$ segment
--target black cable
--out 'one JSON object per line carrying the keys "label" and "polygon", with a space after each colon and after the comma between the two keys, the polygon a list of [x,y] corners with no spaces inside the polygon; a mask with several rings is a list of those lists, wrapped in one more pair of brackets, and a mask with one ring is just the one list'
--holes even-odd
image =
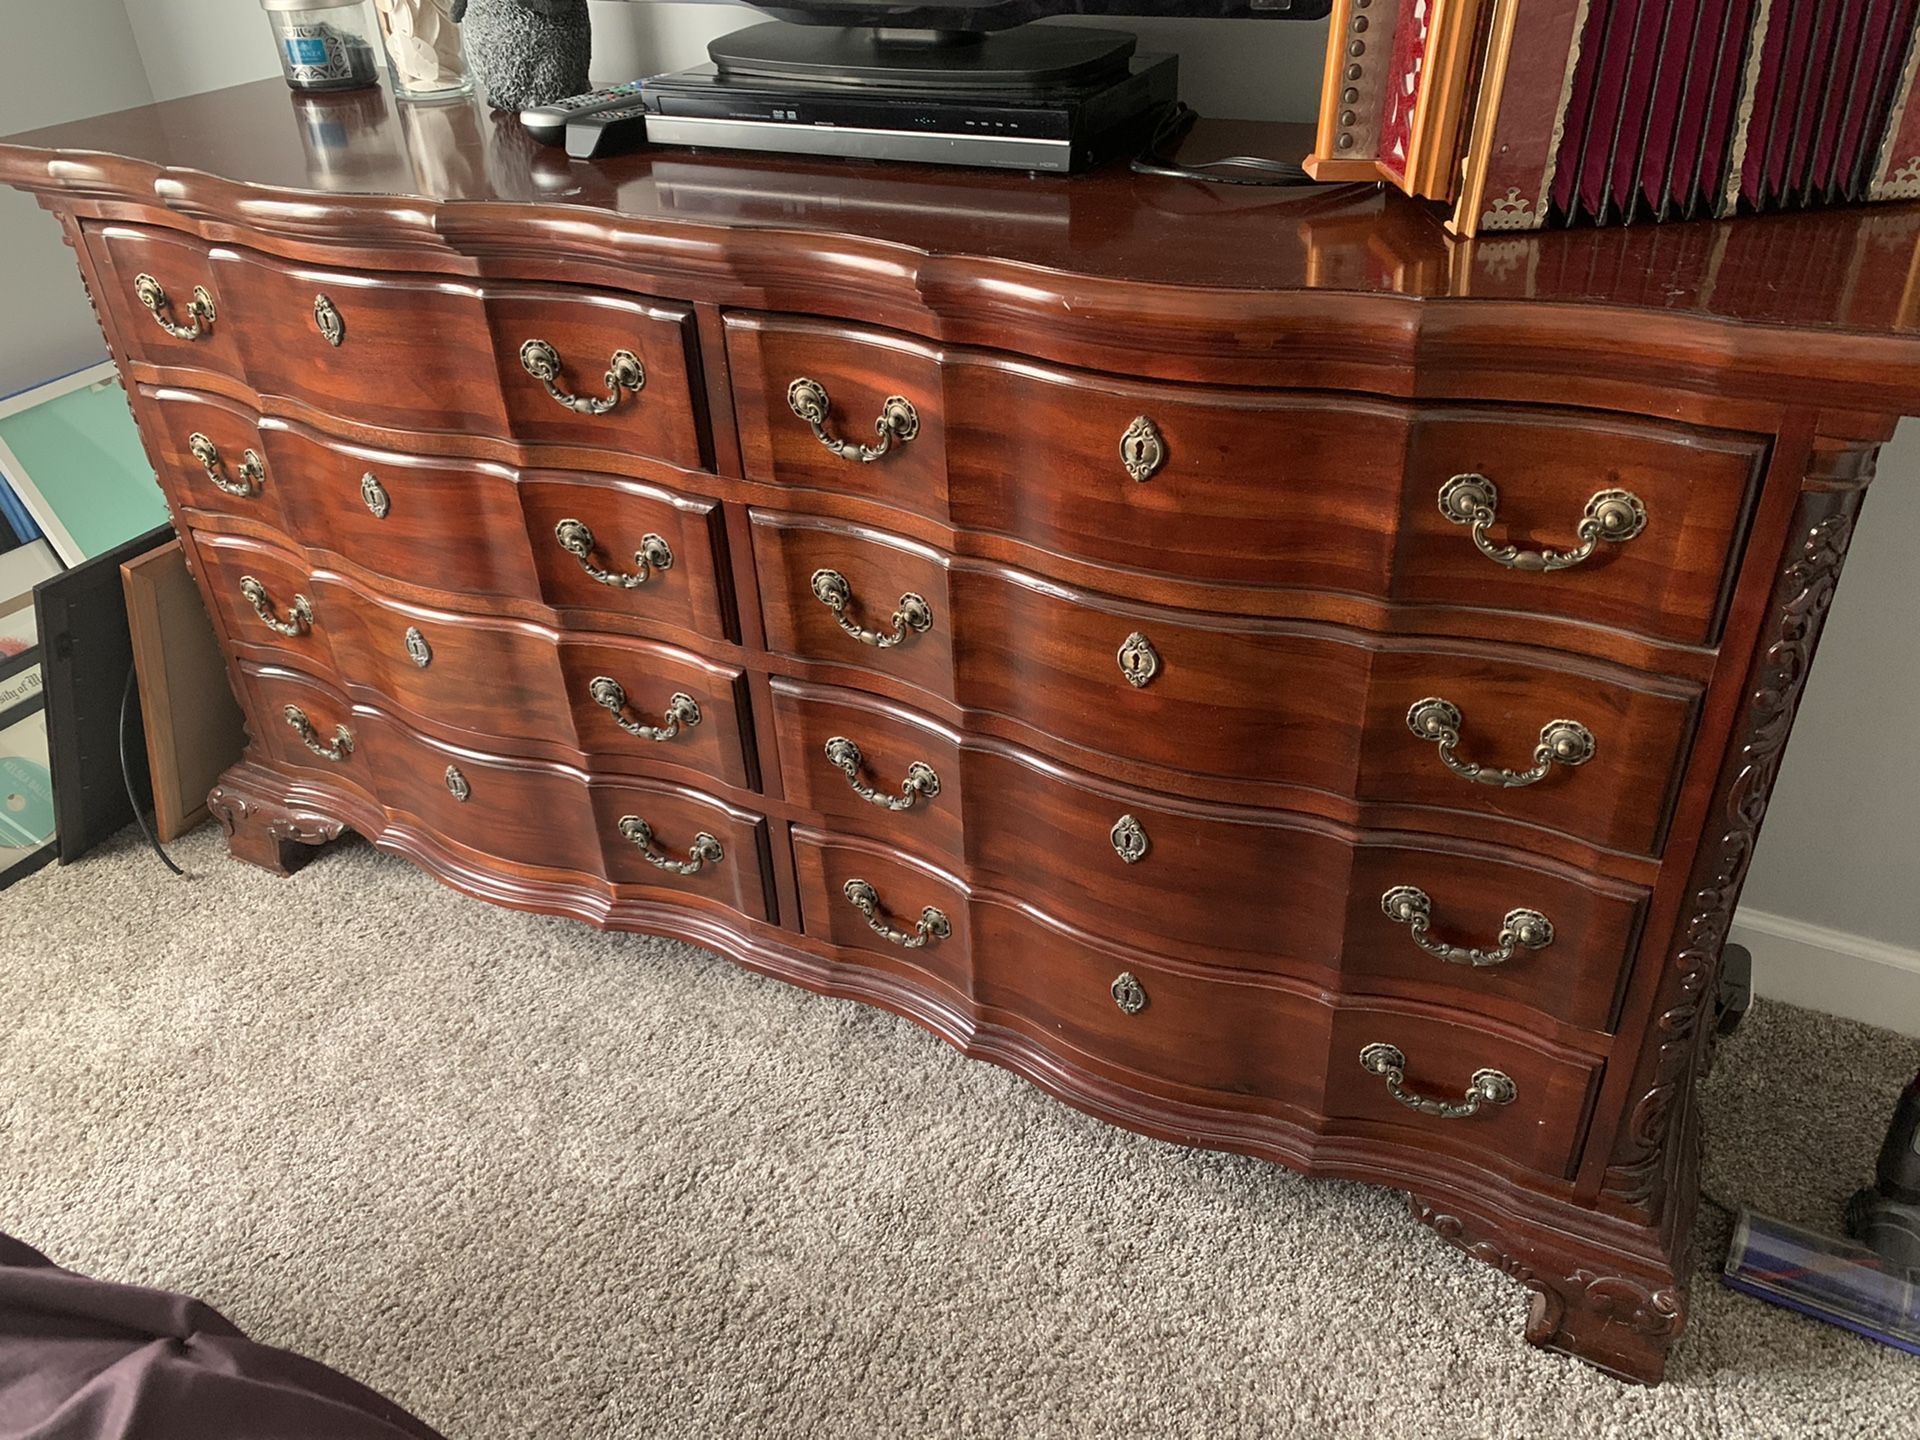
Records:
{"label": "black cable", "polygon": [[185,872],[170,857],[163,848],[148,823],[134,787],[127,741],[128,715],[137,677],[137,666],[130,666],[119,713],[118,742],[123,781],[134,816],[150,846],[168,868],[177,876],[184,876]]}
{"label": "black cable", "polygon": [[1200,115],[1184,102],[1176,101],[1162,113],[1140,155],[1130,163],[1133,173],[1230,185],[1279,186],[1312,184],[1312,179],[1299,164],[1269,157],[1235,155],[1188,166],[1169,159],[1167,152],[1188,134]]}

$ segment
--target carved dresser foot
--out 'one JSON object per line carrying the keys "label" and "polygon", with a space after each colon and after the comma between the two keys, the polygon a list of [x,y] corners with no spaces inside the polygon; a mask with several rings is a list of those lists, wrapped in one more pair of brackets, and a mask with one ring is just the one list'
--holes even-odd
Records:
{"label": "carved dresser foot", "polygon": [[1687,1287],[1664,1262],[1616,1253],[1560,1235],[1497,1226],[1448,1205],[1409,1195],[1409,1208],[1414,1217],[1469,1254],[1516,1279],[1533,1293],[1525,1334],[1533,1345],[1574,1356],[1624,1380],[1653,1385],[1664,1379],[1668,1354],[1684,1330],[1688,1301]]}
{"label": "carved dresser foot", "polygon": [[290,875],[309,859],[318,847],[337,839],[346,828],[344,822],[288,798],[285,784],[268,771],[244,761],[225,772],[208,797],[208,809],[225,830],[232,857],[282,875]]}

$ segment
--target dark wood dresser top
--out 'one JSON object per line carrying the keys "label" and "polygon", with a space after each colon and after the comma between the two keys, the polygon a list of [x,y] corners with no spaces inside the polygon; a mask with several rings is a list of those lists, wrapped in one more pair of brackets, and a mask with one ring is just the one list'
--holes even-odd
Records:
{"label": "dark wood dresser top", "polygon": [[[389,237],[396,218],[430,231],[466,206],[535,205],[591,211],[597,225],[619,216],[636,233],[670,225],[846,237],[929,256],[983,260],[1093,278],[1174,286],[1422,298],[1470,298],[1609,306],[1913,341],[1920,333],[1920,292],[1912,283],[1920,247],[1920,206],[1892,205],[1778,216],[1755,222],[1699,223],[1452,241],[1431,210],[1373,185],[1268,189],[1136,176],[1122,163],[1079,177],[669,150],[578,163],[529,139],[514,117],[469,103],[446,107],[397,105],[384,89],[332,97],[295,97],[275,78],[22,134],[0,143],[0,181],[77,194],[138,192],[184,213],[232,212],[236,189],[323,194],[345,205],[300,209],[258,194],[248,219],[274,229],[326,223],[338,235],[353,210],[374,206]],[[1241,152],[1293,157],[1309,145],[1307,126],[1204,120],[1185,145],[1184,160]]]}

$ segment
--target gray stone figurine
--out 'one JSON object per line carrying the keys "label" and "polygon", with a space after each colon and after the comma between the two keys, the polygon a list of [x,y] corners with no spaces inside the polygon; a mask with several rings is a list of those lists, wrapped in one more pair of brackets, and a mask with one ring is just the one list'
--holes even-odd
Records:
{"label": "gray stone figurine", "polygon": [[456,0],[455,18],[462,21],[468,55],[493,109],[516,109],[544,103],[588,91],[591,36],[587,0]]}

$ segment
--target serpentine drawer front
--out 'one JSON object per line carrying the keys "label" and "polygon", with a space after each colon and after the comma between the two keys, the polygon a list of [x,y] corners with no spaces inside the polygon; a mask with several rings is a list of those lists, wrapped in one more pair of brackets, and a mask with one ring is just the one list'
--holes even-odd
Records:
{"label": "serpentine drawer front", "polygon": [[[284,872],[349,827],[481,900],[690,940],[810,989],[884,1006],[1114,1124],[1408,1191],[1415,1216],[1535,1291],[1527,1337],[1636,1380],[1657,1380],[1685,1320],[1700,1129],[1694,1086],[1708,1059],[1721,950],[1877,448],[1920,403],[1920,342],[1910,291],[1920,232],[1896,206],[1690,227],[1449,238],[1427,210],[1372,187],[1322,187],[1309,206],[1109,168],[1069,179],[981,173],[932,188],[913,168],[853,167],[643,151],[558,174],[485,119],[406,133],[392,110],[322,157],[271,80],[0,142],[0,179],[37,193],[78,260],[246,713],[249,748],[208,799],[238,858]],[[1210,132],[1192,145],[1284,154],[1285,134]]]}
{"label": "serpentine drawer front", "polygon": [[[1396,982],[1487,1003],[1517,1003],[1595,1032],[1609,1029],[1644,914],[1644,889],[1543,864],[1529,853],[1347,828],[1285,812],[1205,804],[1123,787],[1051,763],[1016,746],[960,738],[923,716],[849,692],[775,679],[772,699],[789,799],[832,816],[835,827],[954,866],[1068,924],[1116,944],[1162,950],[1225,967],[1309,976],[1334,970],[1351,986]],[[1388,913],[1385,897],[1411,888],[1428,897],[1418,925]],[[1528,910],[1546,917],[1544,932],[1516,934],[1509,917]]]}
{"label": "serpentine drawer front", "polygon": [[[1516,647],[1390,641],[1330,627],[1185,615],[1049,585],[1000,567],[964,565],[879,534],[755,511],[755,550],[770,648],[798,659],[873,670],[980,713],[1011,719],[1041,748],[1098,768],[1114,760],[1154,766],[1165,789],[1189,789],[1195,776],[1218,782],[1205,788],[1256,804],[1299,805],[1304,790],[1332,798],[1336,812],[1417,812],[1433,825],[1493,835],[1481,817],[1561,832],[1612,849],[1657,855],[1693,724],[1696,696],[1690,687]],[[851,600],[837,606],[817,588],[822,571],[843,577]]]}
{"label": "serpentine drawer front", "polygon": [[[1760,438],[1599,415],[1520,407],[1410,407],[1347,397],[1211,390],[1061,370],[990,352],[937,350],[909,338],[778,316],[730,314],[727,321],[746,474],[785,485],[857,493],[918,514],[1027,541],[1039,549],[1129,571],[1258,587],[1341,591],[1388,600],[1573,616],[1689,643],[1713,639],[1726,596],[1728,568],[1767,449]],[[890,395],[912,405],[918,433],[865,462],[822,444],[789,398],[802,376],[830,394],[829,435],[868,441]]]}
{"label": "serpentine drawer front", "polygon": [[[707,467],[705,412],[692,398],[692,313],[683,307],[556,287],[491,286],[391,273],[372,275],[295,264],[253,251],[221,246],[194,247],[162,232],[117,225],[88,230],[90,247],[118,307],[137,302],[151,313],[136,354],[148,363],[217,370],[243,380],[262,396],[279,396],[362,423],[631,451],[689,469]],[[156,272],[181,277],[159,304],[143,278]],[[466,361],[483,355],[495,373],[486,384],[474,384]],[[196,287],[219,299],[195,300]]]}
{"label": "serpentine drawer front", "polygon": [[[1517,1084],[1515,1100],[1487,1107],[1459,1142],[1524,1167],[1556,1174],[1565,1170],[1599,1070],[1599,1063],[1571,1052],[1556,1055],[1515,1034],[1375,1003],[1330,1005],[1317,988],[1207,968],[1084,943],[932,870],[799,830],[795,842],[807,928],[841,946],[898,955],[1051,1051],[1114,1073],[1147,1075],[1202,1103],[1281,1114],[1290,1112],[1397,1127],[1411,1123],[1409,1109],[1359,1063],[1369,1037],[1387,1036],[1411,1057],[1405,1084],[1449,1103],[1458,1101],[1474,1070],[1496,1066]],[[861,883],[878,899],[871,921],[848,890]],[[930,934],[929,911],[942,923]]]}

